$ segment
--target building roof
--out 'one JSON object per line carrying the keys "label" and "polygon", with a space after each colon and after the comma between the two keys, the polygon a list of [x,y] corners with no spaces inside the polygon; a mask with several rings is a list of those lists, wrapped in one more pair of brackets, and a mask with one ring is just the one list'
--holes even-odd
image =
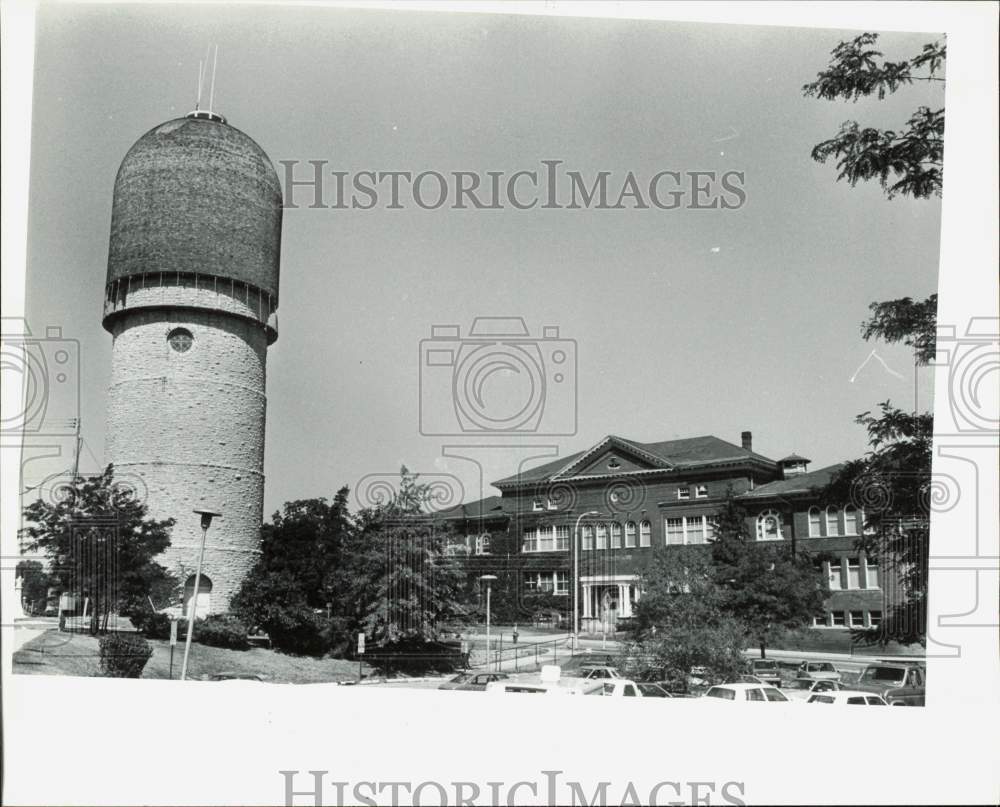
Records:
{"label": "building roof", "polygon": [[631,450],[637,455],[651,461],[652,469],[680,469],[729,461],[754,460],[774,466],[774,461],[762,455],[711,435],[650,443],[644,443],[611,435],[587,450],[557,459],[494,482],[498,487],[572,477],[572,470],[582,459],[598,455],[602,448],[614,446],[626,452]]}
{"label": "building roof", "polygon": [[276,173],[264,150],[243,132],[219,120],[185,117],[164,122],[143,135],[130,149],[120,165],[114,186],[107,277],[107,282],[145,275],[196,273],[248,284],[277,299],[282,211],[282,190]]}
{"label": "building roof", "polygon": [[814,471],[793,476],[787,479],[777,480],[757,487],[753,490],[740,495],[740,499],[753,498],[765,498],[771,496],[783,496],[809,493],[815,488],[824,486],[830,482],[836,472],[843,467],[845,463],[838,463]]}
{"label": "building roof", "polygon": [[795,453],[793,453],[779,460],[778,459],[779,464],[790,463],[800,463],[804,462],[806,463],[811,462],[811,460]]}
{"label": "building roof", "polygon": [[475,519],[499,517],[503,515],[502,498],[498,496],[490,496],[483,499],[458,505],[439,512],[439,516],[448,519]]}

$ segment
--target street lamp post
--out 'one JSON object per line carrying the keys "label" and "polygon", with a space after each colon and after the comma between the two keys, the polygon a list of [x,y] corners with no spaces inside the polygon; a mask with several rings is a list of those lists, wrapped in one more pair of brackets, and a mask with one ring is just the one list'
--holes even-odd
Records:
{"label": "street lamp post", "polygon": [[490,633],[491,585],[493,581],[498,579],[496,575],[488,574],[481,575],[479,579],[486,582],[486,654],[487,670],[491,670],[490,654],[491,650],[490,639]]}
{"label": "street lamp post", "polygon": [[579,564],[580,522],[586,517],[601,515],[599,511],[592,510],[580,514],[576,521],[573,536],[573,565],[574,569],[573,578],[573,638],[572,649],[574,654],[578,648],[579,620]]}
{"label": "street lamp post", "polygon": [[187,633],[185,643],[185,650],[182,665],[180,680],[186,680],[189,656],[192,639],[197,601],[200,585],[200,579],[208,530],[214,517],[221,517],[221,513],[212,510],[195,508],[194,512],[200,514],[201,518],[202,537],[195,577],[193,594],[188,604],[189,611]]}

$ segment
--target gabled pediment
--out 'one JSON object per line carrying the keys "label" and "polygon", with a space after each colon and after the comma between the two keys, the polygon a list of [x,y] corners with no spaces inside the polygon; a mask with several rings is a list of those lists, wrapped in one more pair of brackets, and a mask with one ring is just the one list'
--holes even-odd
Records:
{"label": "gabled pediment", "polygon": [[554,475],[553,480],[565,480],[580,477],[617,475],[656,470],[665,470],[673,467],[669,462],[646,451],[625,439],[610,435],[581,455]]}

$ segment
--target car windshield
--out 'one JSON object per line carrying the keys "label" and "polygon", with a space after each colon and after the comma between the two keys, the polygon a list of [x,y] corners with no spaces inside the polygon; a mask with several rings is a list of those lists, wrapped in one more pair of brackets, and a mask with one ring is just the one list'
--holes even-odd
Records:
{"label": "car windshield", "polygon": [[899,684],[905,679],[905,670],[896,668],[878,667],[874,667],[866,670],[863,676],[865,680],[894,683]]}
{"label": "car windshield", "polygon": [[730,700],[735,700],[735,691],[731,689],[723,687],[711,687],[705,695],[709,697]]}
{"label": "car windshield", "polygon": [[468,681],[472,675],[463,673],[464,674],[459,674],[454,677],[450,679],[450,683],[462,683]]}
{"label": "car windshield", "polygon": [[809,699],[808,703],[816,703],[833,704],[835,701],[834,697],[825,695],[814,695]]}
{"label": "car windshield", "polygon": [[811,666],[811,670],[819,672],[835,672],[835,669],[831,663],[817,663],[812,665]]}
{"label": "car windshield", "polygon": [[774,688],[765,688],[763,691],[767,700],[773,702],[787,702],[787,698],[778,690]]}
{"label": "car windshield", "polygon": [[752,666],[755,671],[763,671],[776,670],[778,666],[776,661],[755,661]]}

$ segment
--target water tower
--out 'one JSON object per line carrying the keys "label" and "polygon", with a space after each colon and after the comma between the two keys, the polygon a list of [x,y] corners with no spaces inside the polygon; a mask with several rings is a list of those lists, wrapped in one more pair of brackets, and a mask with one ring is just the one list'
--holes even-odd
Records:
{"label": "water tower", "polygon": [[160,560],[186,584],[185,604],[191,596],[201,530],[194,508],[208,503],[221,512],[206,550],[197,614],[224,611],[259,553],[264,484],[265,387],[267,347],[276,341],[282,201],[279,180],[264,150],[215,112],[198,111],[152,128],[126,154],[115,180],[103,325],[113,336],[111,383],[108,394],[106,460],[114,464],[117,474],[141,478],[152,518],[176,518],[171,546]]}

